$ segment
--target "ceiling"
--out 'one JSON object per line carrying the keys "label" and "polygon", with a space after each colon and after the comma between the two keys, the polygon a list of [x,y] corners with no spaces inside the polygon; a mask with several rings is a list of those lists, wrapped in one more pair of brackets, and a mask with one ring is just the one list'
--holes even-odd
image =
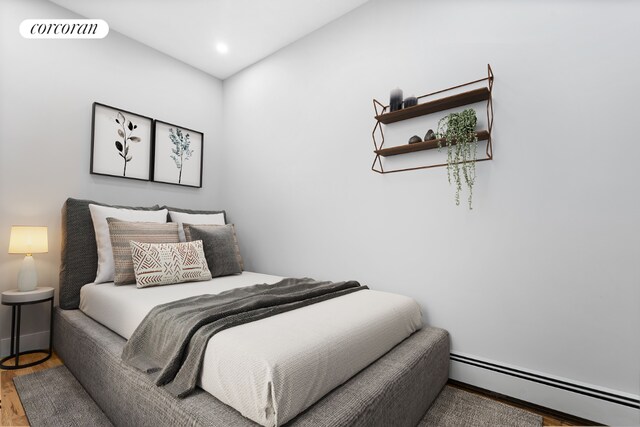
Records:
{"label": "ceiling", "polygon": [[[145,0],[104,0],[98,1],[76,0],[49,0],[86,18],[103,19],[108,23],[111,29],[180,60],[220,79],[226,78],[312,32],[363,4],[369,0]],[[228,46],[228,52],[224,55],[215,48],[220,42]]]}

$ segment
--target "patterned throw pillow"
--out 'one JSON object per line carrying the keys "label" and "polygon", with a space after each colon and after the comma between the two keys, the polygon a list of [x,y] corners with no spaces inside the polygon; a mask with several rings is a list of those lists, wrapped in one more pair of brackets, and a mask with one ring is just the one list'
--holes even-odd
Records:
{"label": "patterned throw pillow", "polygon": [[132,259],[130,241],[134,241],[148,243],[179,243],[178,226],[176,223],[164,223],[132,222],[124,221],[109,217],[107,219],[113,254],[115,270],[114,283],[116,286],[136,283],[136,279]]}
{"label": "patterned throw pillow", "polygon": [[216,277],[240,273],[243,271],[244,267],[238,244],[235,228],[234,224],[222,225],[205,225],[183,224],[187,241],[193,241],[202,240],[206,259],[213,277]]}
{"label": "patterned throw pillow", "polygon": [[204,255],[202,241],[179,243],[164,243],[154,244],[130,241],[133,263],[136,279],[136,284],[138,288],[179,283],[183,282],[208,280],[212,278]]}

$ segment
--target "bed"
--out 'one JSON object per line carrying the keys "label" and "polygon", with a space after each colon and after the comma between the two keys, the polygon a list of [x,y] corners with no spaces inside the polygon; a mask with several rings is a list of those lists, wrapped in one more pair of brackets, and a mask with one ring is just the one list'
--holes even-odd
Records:
{"label": "bed", "polygon": [[[417,331],[415,315],[399,316],[400,312],[412,313],[408,298],[376,291],[359,292],[223,331],[209,341],[197,392],[182,399],[176,399],[150,381],[147,375],[123,363],[121,357],[126,340],[152,307],[174,297],[171,286],[146,289],[142,299],[134,286],[92,285],[90,278],[95,249],[86,201],[68,199],[63,210],[63,249],[60,288],[60,307],[55,311],[54,346],[62,360],[115,425],[190,425],[235,426],[264,425],[416,425],[448,379],[449,339],[445,330],[425,326]],[[316,318],[323,345],[333,339],[345,350],[316,372],[304,372],[310,384],[302,391],[294,369],[285,370],[288,352],[295,355],[302,344],[285,336],[288,328],[303,322],[305,318]],[[279,379],[281,392],[289,395],[279,399],[245,381],[238,371],[249,370],[252,360],[261,360],[265,353],[271,355],[275,347],[282,353],[277,364],[287,374]],[[212,281],[177,285],[183,297],[227,289],[258,283],[275,283],[280,277],[244,272],[239,275],[213,279]],[[380,357],[370,361],[360,345],[363,340],[389,346],[390,350]],[[382,299],[396,301],[379,313],[374,310],[343,310],[341,306],[357,304],[373,308]],[[340,334],[332,332],[342,320],[339,313],[349,313],[349,322],[354,322],[355,330]],[[269,347],[270,341],[258,339],[274,330],[283,332],[285,337],[274,347]],[[386,314],[400,318],[395,327],[385,327],[388,321],[375,322]],[[344,366],[355,365],[355,376]],[[322,312],[334,314],[322,320]],[[299,337],[294,327],[289,333]],[[268,409],[262,420],[259,415]]]}

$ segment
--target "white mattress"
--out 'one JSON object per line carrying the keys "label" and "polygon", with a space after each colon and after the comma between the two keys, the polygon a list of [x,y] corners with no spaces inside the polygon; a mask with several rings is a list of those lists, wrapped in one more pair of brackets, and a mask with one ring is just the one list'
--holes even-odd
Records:
{"label": "white mattress", "polygon": [[[394,294],[371,290],[357,292],[250,323],[228,329],[217,334],[208,342],[199,384],[203,389],[257,423],[266,426],[277,426],[285,423],[310,406],[333,389],[343,383],[421,327],[422,323],[420,308],[412,298]],[[207,281],[138,289],[133,285],[115,287],[113,283],[89,284],[82,287],[80,309],[86,314],[128,340],[149,311],[156,305],[200,294],[215,294],[229,289],[261,283],[276,283],[281,277],[243,271],[240,275],[222,277]]]}

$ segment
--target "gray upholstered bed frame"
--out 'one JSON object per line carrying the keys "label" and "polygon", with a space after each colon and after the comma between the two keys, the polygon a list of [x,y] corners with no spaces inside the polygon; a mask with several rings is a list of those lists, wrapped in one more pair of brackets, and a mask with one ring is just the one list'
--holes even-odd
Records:
{"label": "gray upholstered bed frame", "polygon": [[[68,199],[63,210],[63,254],[60,287],[60,307],[56,308],[54,319],[54,349],[65,364],[114,424],[120,426],[253,426],[257,425],[201,389],[184,399],[175,399],[149,381],[148,376],[122,363],[121,355],[125,339],[83,314],[77,307],[82,278],[78,271],[90,272],[93,266],[79,266],[94,258],[84,253],[81,259],[77,250],[90,250],[91,241],[85,233],[80,239],[76,234],[85,232],[89,201]],[[447,380],[449,363],[449,337],[447,332],[439,328],[426,327],[412,335],[365,369],[289,422],[287,426],[415,426],[435,399]],[[69,247],[70,242],[78,247]]]}

